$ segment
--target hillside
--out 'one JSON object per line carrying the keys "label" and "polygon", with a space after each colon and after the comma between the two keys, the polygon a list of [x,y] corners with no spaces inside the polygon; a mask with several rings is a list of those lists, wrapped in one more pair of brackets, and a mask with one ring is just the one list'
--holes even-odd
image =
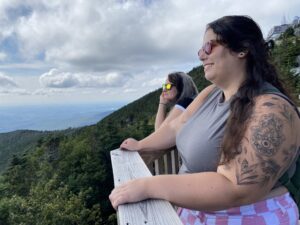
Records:
{"label": "hillside", "polygon": [[0,171],[3,171],[7,166],[10,160],[14,154],[22,154],[22,153],[34,148],[37,144],[38,140],[39,140],[43,137],[49,133],[45,132],[42,132],[25,130],[21,130],[19,131],[12,132],[6,133],[1,133],[0,136]]}
{"label": "hillside", "polygon": [[2,173],[7,167],[11,159],[15,155],[21,155],[35,148],[35,147],[43,142],[43,138],[45,138],[49,135],[62,133],[65,135],[70,135],[78,129],[68,129],[61,131],[51,131],[53,132],[45,131],[22,130],[5,133],[0,133],[0,173]]}
{"label": "hillside", "polygon": [[[7,169],[0,178],[0,224],[40,224],[47,225],[60,224],[69,225],[115,224],[114,212],[108,200],[108,196],[113,187],[112,173],[111,169],[109,151],[117,148],[124,139],[130,136],[139,139],[147,135],[153,131],[154,119],[161,90],[159,89],[125,106],[111,114],[97,124],[77,129],[70,129],[65,131],[44,133],[29,131],[19,131],[14,133],[0,135],[0,149],[3,155],[8,158],[8,152],[13,156]],[[299,42],[293,37],[283,37],[289,46],[294,46],[283,61],[283,56],[289,47],[282,45],[277,45],[272,54],[273,59],[279,66],[283,79],[288,83],[295,94],[299,92],[299,78],[289,71],[297,65],[293,64],[295,56],[300,55],[300,50],[294,52],[295,44],[298,50]],[[203,67],[197,67],[189,71],[200,91],[208,84],[203,75]]]}

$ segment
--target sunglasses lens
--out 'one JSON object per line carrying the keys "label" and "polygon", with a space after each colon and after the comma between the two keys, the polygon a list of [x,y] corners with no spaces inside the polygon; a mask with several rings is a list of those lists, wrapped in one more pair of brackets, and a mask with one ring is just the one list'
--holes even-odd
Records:
{"label": "sunglasses lens", "polygon": [[204,46],[204,51],[208,56],[211,52],[212,48],[212,46],[210,42],[207,42]]}
{"label": "sunglasses lens", "polygon": [[163,84],[162,86],[163,90],[170,90],[172,88],[172,84],[168,83],[169,84]]}
{"label": "sunglasses lens", "polygon": [[211,41],[210,41],[206,43],[202,46],[202,47],[198,52],[198,56],[200,57],[201,52],[203,52],[208,55],[210,55],[212,51],[213,45]]}

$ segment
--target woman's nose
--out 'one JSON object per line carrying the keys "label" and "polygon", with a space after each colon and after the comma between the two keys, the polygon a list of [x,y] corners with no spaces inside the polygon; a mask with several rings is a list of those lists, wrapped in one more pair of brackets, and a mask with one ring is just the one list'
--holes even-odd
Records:
{"label": "woman's nose", "polygon": [[200,61],[204,61],[205,60],[207,56],[203,50],[201,48],[198,52],[198,56]]}

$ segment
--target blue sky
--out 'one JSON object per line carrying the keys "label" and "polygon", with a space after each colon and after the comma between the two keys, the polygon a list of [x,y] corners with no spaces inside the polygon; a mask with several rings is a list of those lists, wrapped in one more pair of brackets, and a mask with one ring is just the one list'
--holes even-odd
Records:
{"label": "blue sky", "polygon": [[57,103],[131,101],[147,93],[160,87],[166,76],[169,72],[181,70],[187,72],[200,63],[197,57],[197,51],[202,44],[202,38],[206,24],[224,15],[235,14],[249,15],[260,24],[265,37],[272,26],[281,24],[284,16],[287,22],[291,22],[295,16],[300,16],[300,0],[266,0],[262,1],[218,0],[184,0],[91,0],[87,1],[77,0],[0,0],[0,105],[48,104]]}

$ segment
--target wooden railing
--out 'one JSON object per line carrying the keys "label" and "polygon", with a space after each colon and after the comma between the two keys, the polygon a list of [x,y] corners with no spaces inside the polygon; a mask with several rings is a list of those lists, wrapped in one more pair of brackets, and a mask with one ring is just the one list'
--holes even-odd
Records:
{"label": "wooden railing", "polygon": [[[158,154],[156,153],[148,153],[143,155],[144,162],[140,156],[139,153],[130,151],[123,151],[118,149],[111,151],[111,158],[113,170],[115,187],[126,181],[138,178],[152,176],[152,174],[162,174],[170,171],[174,172],[178,171],[179,163],[177,152],[176,150],[167,150]],[[117,212],[119,225],[141,225],[145,224],[150,225],[183,225],[173,207],[169,202],[162,200],[156,200],[150,199],[141,202],[128,204],[120,205]],[[154,160],[157,160],[154,164]],[[145,161],[147,163],[146,167]]]}
{"label": "wooden railing", "polygon": [[145,163],[152,174],[152,175],[171,174],[177,174],[179,170],[181,164],[181,160],[178,154],[176,147],[165,150],[149,152],[141,152],[140,154]]}

